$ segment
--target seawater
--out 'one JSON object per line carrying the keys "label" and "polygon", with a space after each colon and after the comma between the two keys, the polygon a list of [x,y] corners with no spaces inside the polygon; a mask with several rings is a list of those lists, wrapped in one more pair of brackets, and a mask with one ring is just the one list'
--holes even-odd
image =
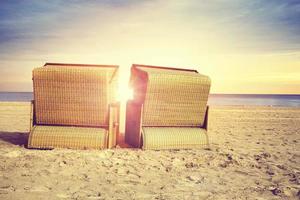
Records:
{"label": "seawater", "polygon": [[[300,107],[300,95],[284,95],[280,94],[276,95],[272,94],[210,94],[208,104],[211,105],[240,105],[273,106],[296,107]],[[27,102],[33,99],[33,92],[0,92],[0,101],[8,101]]]}

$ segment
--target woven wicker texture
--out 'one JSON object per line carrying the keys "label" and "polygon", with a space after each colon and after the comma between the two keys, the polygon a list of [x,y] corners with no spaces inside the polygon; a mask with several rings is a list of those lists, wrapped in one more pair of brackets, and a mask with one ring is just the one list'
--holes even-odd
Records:
{"label": "woven wicker texture", "polygon": [[142,127],[143,143],[143,149],[181,149],[202,148],[208,146],[208,140],[207,133],[205,129],[197,128],[191,128],[181,127],[177,128],[163,127]]}
{"label": "woven wicker texture", "polygon": [[35,101],[36,123],[38,124],[53,125],[68,125],[91,126],[108,126],[108,121],[109,103],[113,101],[116,84],[116,78],[112,79],[116,68],[86,67],[71,66],[66,67],[62,66],[58,67],[52,66],[48,67],[37,68],[33,70],[34,97]]}
{"label": "woven wicker texture", "polygon": [[148,80],[147,87],[143,109],[143,119],[142,126],[195,126],[199,127],[203,126],[206,108],[210,87],[210,78],[195,72],[186,71],[158,69],[138,67],[138,69],[148,73]]}
{"label": "woven wicker texture", "polygon": [[77,127],[55,126],[34,126],[29,138],[28,147],[31,148],[39,148],[43,149],[60,148],[83,149],[103,149],[107,147],[107,130],[100,128],[87,128]]}

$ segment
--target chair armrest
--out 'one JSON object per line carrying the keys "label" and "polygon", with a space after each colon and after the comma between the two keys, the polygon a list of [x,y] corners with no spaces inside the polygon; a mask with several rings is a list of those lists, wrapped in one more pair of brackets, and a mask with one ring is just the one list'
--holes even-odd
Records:
{"label": "chair armrest", "polygon": [[35,108],[34,104],[34,100],[31,100],[30,107],[30,126],[29,131],[31,132],[32,129],[35,124],[35,111],[34,106]]}
{"label": "chair armrest", "polygon": [[126,115],[125,134],[125,142],[133,147],[138,148],[142,147],[141,134],[142,114],[142,111],[143,105],[135,102],[133,101],[128,101],[126,107]]}
{"label": "chair armrest", "polygon": [[204,119],[203,128],[207,130],[208,130],[208,120],[209,110],[209,106],[207,106],[206,109],[205,118]]}
{"label": "chair armrest", "polygon": [[108,148],[111,148],[116,146],[117,136],[118,138],[119,132],[119,114],[120,104],[118,103],[114,103],[109,105],[109,121],[108,138]]}

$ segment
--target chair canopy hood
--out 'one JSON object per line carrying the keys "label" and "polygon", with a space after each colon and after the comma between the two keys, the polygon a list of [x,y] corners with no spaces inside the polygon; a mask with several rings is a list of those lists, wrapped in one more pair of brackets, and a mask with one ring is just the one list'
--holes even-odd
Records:
{"label": "chair canopy hood", "polygon": [[209,77],[198,73],[196,70],[174,68],[138,65],[133,65],[131,71],[132,71],[130,83],[134,90],[136,103],[143,104],[142,122],[142,126],[191,126],[189,127],[203,126],[207,103],[211,82]]}
{"label": "chair canopy hood", "polygon": [[33,80],[35,107],[36,119],[36,124],[49,125],[65,125],[88,126],[107,126],[109,108],[109,104],[114,102],[116,87],[116,74],[118,66],[110,65],[88,65],[74,64],[52,63],[46,63],[43,67],[37,68],[33,70]]}

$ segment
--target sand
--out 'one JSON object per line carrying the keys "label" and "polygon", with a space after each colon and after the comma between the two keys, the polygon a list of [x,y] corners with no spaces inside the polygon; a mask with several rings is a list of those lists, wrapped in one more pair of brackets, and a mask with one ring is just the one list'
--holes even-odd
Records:
{"label": "sand", "polygon": [[211,107],[209,118],[209,133],[211,141],[211,148],[199,150],[146,151],[135,149],[127,149],[119,148],[111,150],[95,151],[90,150],[80,151],[64,149],[46,150],[30,150],[25,148],[29,124],[30,108],[28,103],[0,103],[0,199],[221,199],[300,199],[300,108],[246,107]]}

